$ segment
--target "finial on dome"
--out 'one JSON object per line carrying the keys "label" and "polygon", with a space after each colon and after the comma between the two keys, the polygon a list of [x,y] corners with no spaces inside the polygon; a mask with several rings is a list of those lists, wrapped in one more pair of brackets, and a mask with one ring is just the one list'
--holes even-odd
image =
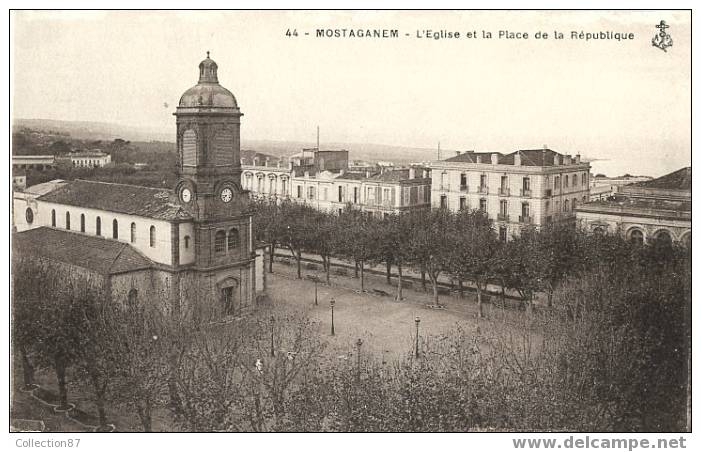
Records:
{"label": "finial on dome", "polygon": [[207,57],[201,62],[199,66],[200,72],[199,83],[218,83],[217,74],[217,65],[214,61],[210,59],[210,51],[206,51]]}

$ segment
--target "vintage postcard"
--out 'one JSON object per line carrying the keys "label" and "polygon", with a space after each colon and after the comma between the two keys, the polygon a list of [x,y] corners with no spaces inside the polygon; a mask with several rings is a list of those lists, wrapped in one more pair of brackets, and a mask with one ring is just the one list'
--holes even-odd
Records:
{"label": "vintage postcard", "polygon": [[[691,343],[691,10],[347,10],[110,11],[10,10],[11,272],[10,276],[10,430],[16,447],[77,447],[86,432],[461,432],[508,449],[566,448],[687,448],[692,440]],[[29,435],[25,432],[73,432],[70,436]],[[101,445],[126,435],[102,435]]]}

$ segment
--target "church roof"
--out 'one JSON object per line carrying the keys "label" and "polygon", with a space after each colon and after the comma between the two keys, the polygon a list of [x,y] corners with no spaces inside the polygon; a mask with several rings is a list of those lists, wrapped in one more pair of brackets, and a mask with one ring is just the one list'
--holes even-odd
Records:
{"label": "church roof", "polygon": [[114,240],[46,227],[40,227],[22,232],[13,234],[13,253],[18,256],[29,256],[42,258],[63,263],[93,271],[103,275],[122,273],[151,268],[153,262],[128,244]]}
{"label": "church roof", "polygon": [[180,205],[175,194],[172,190],[122,184],[81,180],[76,180],[36,198],[41,201],[132,215],[168,221],[190,219],[191,217]]}

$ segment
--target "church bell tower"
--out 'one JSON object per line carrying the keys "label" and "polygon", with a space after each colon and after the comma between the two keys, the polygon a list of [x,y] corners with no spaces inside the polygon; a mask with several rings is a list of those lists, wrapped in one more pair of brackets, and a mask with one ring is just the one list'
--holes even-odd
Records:
{"label": "church bell tower", "polygon": [[175,189],[179,202],[194,220],[195,270],[210,272],[208,277],[217,278],[211,272],[235,268],[241,270],[245,267],[252,267],[253,252],[251,248],[252,222],[247,207],[247,197],[240,187],[240,119],[243,115],[233,94],[219,84],[217,64],[210,58],[207,51],[207,56],[199,65],[199,82],[183,94],[176,111],[178,161],[177,166],[179,179]]}

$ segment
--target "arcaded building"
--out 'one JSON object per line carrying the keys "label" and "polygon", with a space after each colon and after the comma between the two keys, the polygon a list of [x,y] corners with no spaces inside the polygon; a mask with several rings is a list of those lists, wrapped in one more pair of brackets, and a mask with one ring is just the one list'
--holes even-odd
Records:
{"label": "arcaded building", "polygon": [[595,201],[577,206],[576,217],[581,227],[588,231],[598,233],[619,234],[629,240],[640,243],[656,240],[680,243],[691,246],[691,167],[686,167],[656,179],[620,186],[618,192],[607,199]]}
{"label": "arcaded building", "polygon": [[202,303],[212,303],[225,315],[237,315],[254,306],[256,292],[264,288],[262,250],[256,251],[251,213],[248,209],[247,194],[241,189],[240,142],[240,119],[242,115],[234,95],[218,83],[217,64],[208,57],[199,64],[199,82],[183,94],[175,113],[177,126],[178,182],[172,190],[83,180],[45,184],[14,195],[14,221],[13,248],[16,259],[25,257],[54,262],[71,271],[99,279],[117,301],[160,303],[177,307]]}

